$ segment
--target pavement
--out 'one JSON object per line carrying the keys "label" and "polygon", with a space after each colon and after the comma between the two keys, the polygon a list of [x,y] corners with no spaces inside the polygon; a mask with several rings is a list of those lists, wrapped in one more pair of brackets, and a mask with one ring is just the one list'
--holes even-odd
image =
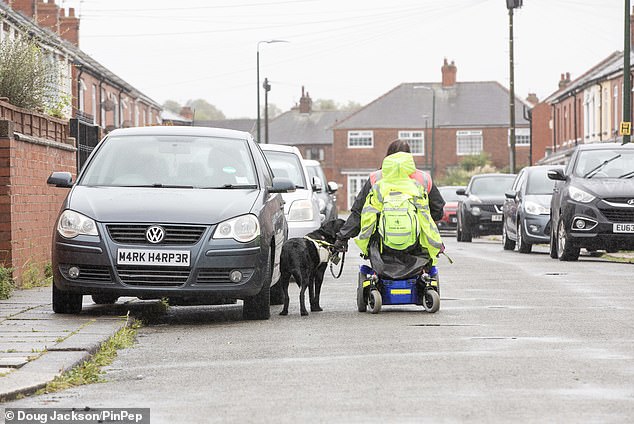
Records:
{"label": "pavement", "polygon": [[84,310],[81,315],[68,315],[56,314],[52,311],[51,296],[51,286],[25,290],[16,290],[8,300],[0,300],[0,402],[11,400],[17,397],[32,394],[65,371],[75,367],[91,357],[105,341],[126,325],[126,316],[112,314],[126,314],[121,308],[111,308],[111,313],[106,312],[105,308],[92,303],[89,296],[84,296]]}

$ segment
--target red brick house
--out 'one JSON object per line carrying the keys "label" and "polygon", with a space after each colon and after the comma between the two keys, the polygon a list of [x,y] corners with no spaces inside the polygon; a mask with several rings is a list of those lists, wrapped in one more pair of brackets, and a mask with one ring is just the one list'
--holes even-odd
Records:
{"label": "red brick house", "polygon": [[[397,139],[407,139],[412,147],[417,167],[432,171],[435,177],[443,176],[448,168],[457,166],[464,156],[485,152],[489,154],[494,165],[502,170],[510,165],[510,142],[509,91],[497,82],[457,82],[457,68],[453,62],[448,63],[446,59],[442,67],[442,82],[403,83],[333,126],[333,168],[335,180],[342,184],[338,198],[340,210],[349,210],[356,194],[371,171],[379,168],[390,141]],[[524,109],[529,106],[516,97],[516,164],[518,168],[528,164],[530,133],[529,123],[524,117]]]}

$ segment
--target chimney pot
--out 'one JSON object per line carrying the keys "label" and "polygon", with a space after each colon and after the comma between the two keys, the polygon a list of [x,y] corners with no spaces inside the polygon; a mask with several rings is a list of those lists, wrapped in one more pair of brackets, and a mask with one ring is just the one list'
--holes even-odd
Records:
{"label": "chimney pot", "polygon": [[456,84],[456,80],[457,68],[453,60],[450,65],[445,57],[444,63],[441,69],[442,73],[442,87],[445,88],[452,87]]}

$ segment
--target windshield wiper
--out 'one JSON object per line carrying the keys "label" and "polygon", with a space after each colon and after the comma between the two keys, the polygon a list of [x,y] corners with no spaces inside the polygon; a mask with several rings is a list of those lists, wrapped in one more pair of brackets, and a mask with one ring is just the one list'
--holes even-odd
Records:
{"label": "windshield wiper", "polygon": [[221,186],[219,186],[201,187],[204,189],[255,189],[258,187],[254,184],[225,184]]}
{"label": "windshield wiper", "polygon": [[602,169],[609,163],[621,157],[621,154],[617,154],[617,155],[603,162],[594,168],[584,175],[584,178],[586,178],[590,179]]}
{"label": "windshield wiper", "polygon": [[618,178],[630,179],[630,178],[634,177],[634,171],[630,171],[632,172],[629,172],[619,176]]}
{"label": "windshield wiper", "polygon": [[126,185],[121,187],[142,188],[178,188],[193,189],[194,187],[190,185],[171,185],[167,184],[153,183],[155,184],[135,185]]}

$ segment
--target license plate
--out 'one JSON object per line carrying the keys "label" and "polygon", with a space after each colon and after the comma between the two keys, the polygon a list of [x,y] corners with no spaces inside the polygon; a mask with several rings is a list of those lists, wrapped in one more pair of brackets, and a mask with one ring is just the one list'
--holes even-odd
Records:
{"label": "license plate", "polygon": [[614,224],[613,225],[613,232],[616,233],[634,233],[634,223],[630,223],[626,224],[622,223],[616,223]]}
{"label": "license plate", "polygon": [[495,214],[491,216],[491,221],[496,222],[501,222],[502,220],[502,215],[500,214]]}
{"label": "license plate", "polygon": [[451,217],[450,220],[451,223],[457,223],[457,218],[455,217]]}
{"label": "license plate", "polygon": [[186,250],[157,250],[135,249],[118,249],[117,254],[117,265],[142,265],[165,266],[177,266],[188,267],[190,264],[190,251]]}

